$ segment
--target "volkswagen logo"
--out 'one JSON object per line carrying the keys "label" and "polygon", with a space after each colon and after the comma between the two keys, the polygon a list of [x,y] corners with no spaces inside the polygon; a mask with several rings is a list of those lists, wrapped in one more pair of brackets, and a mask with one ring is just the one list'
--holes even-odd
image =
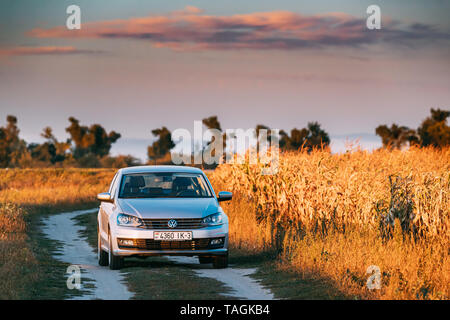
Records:
{"label": "volkswagen logo", "polygon": [[168,221],[168,227],[171,228],[176,228],[177,226],[177,221],[173,219],[172,219]]}

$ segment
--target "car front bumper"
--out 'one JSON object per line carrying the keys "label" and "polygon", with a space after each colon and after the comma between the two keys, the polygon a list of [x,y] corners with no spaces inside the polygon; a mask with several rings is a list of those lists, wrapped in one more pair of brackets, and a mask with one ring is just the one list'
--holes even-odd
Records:
{"label": "car front bumper", "polygon": [[[121,227],[116,226],[111,233],[113,249],[114,255],[123,256],[155,256],[166,255],[203,256],[209,256],[226,255],[228,252],[228,224],[223,224],[223,225],[190,230],[188,229],[167,229],[152,230],[139,228]],[[224,238],[224,244],[222,248],[204,249],[173,249],[167,250],[161,249],[155,250],[151,250],[132,248],[119,248],[118,243],[118,239],[152,240],[154,239],[153,231],[192,231],[192,240],[198,240],[210,238]]]}
{"label": "car front bumper", "polygon": [[114,250],[114,255],[121,256],[181,256],[212,256],[227,255],[229,249],[222,248],[220,249],[198,250],[152,250],[120,249]]}

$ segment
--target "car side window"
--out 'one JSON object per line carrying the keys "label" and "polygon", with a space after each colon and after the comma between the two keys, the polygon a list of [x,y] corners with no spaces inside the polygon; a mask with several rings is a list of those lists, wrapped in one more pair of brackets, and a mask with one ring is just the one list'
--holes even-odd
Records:
{"label": "car side window", "polygon": [[108,192],[112,195],[114,186],[115,186],[116,178],[117,180],[118,173],[116,173],[112,181]]}
{"label": "car side window", "polygon": [[118,181],[120,179],[117,179],[118,175],[119,174],[117,174],[113,182],[110,194],[111,194],[111,197],[114,198],[117,188],[119,184]]}

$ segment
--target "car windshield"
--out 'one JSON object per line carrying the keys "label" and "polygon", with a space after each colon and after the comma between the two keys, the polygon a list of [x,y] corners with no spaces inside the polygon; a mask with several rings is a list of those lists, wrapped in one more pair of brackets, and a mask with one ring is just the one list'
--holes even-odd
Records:
{"label": "car windshield", "polygon": [[180,173],[148,173],[124,175],[122,178],[119,195],[119,198],[203,198],[212,197],[212,194],[202,174]]}

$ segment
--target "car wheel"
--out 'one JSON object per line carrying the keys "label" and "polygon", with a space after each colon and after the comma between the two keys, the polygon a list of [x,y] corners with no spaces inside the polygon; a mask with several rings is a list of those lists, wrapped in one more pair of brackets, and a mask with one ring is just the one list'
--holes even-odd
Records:
{"label": "car wheel", "polygon": [[228,252],[226,255],[222,256],[217,256],[213,258],[213,267],[217,269],[223,268],[227,268],[228,266]]}
{"label": "car wheel", "polygon": [[115,256],[112,249],[112,241],[111,236],[109,233],[108,239],[109,247],[108,254],[109,266],[111,270],[116,270],[120,269],[123,265],[123,258],[118,256]]}
{"label": "car wheel", "polygon": [[108,253],[104,251],[101,247],[101,238],[99,230],[98,231],[98,264],[101,266],[108,266]]}
{"label": "car wheel", "polygon": [[199,259],[199,263],[202,264],[208,264],[213,262],[213,258],[209,257],[204,257],[200,256],[198,257]]}

